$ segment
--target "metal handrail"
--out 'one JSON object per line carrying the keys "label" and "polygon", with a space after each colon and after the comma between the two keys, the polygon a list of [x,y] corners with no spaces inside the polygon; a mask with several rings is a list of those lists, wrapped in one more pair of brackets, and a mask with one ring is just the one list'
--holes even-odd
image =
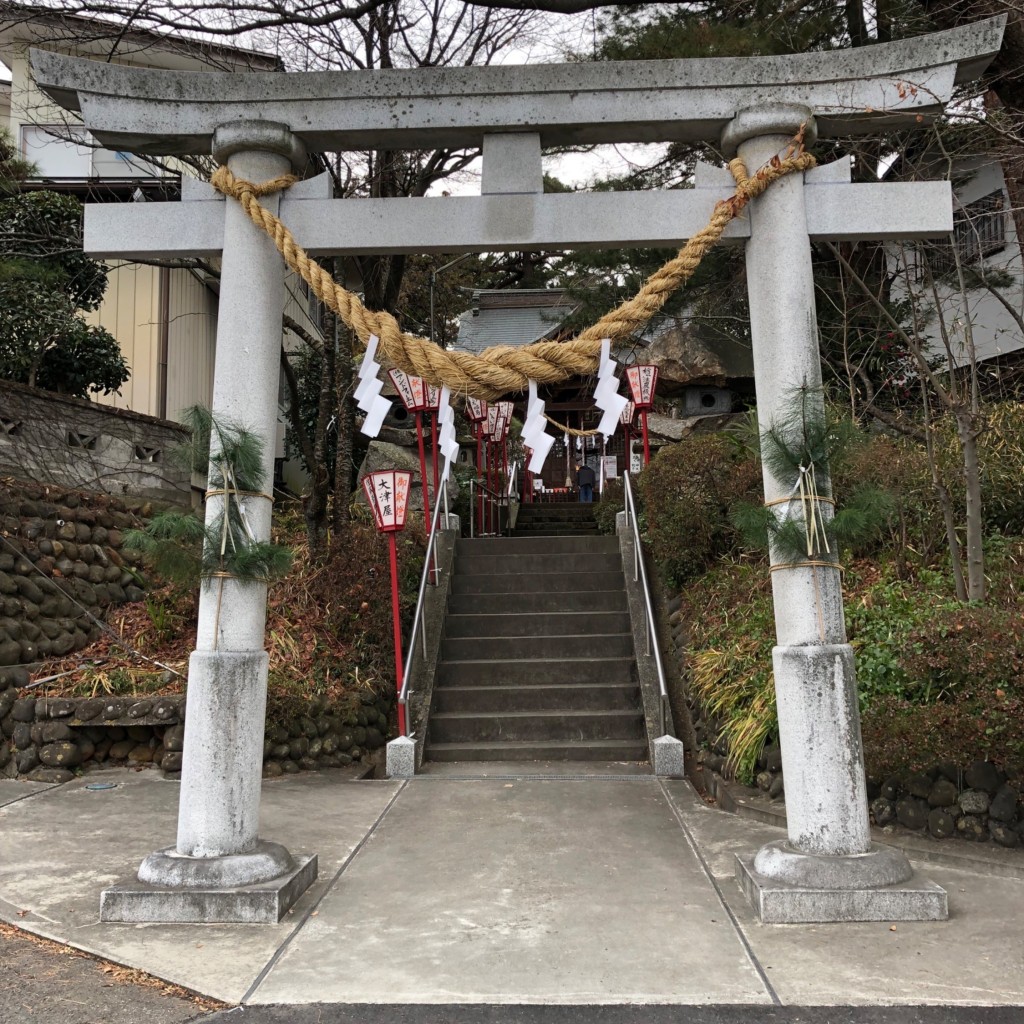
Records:
{"label": "metal handrail", "polygon": [[624,507],[627,528],[631,529],[633,535],[634,557],[634,582],[641,582],[646,614],[647,657],[654,657],[660,694],[660,722],[661,736],[666,734],[666,710],[668,703],[668,695],[650,589],[643,556],[635,503],[629,471],[624,473]]}
{"label": "metal handrail", "polygon": [[[475,494],[476,490],[491,498],[491,504],[496,508],[507,507],[509,503],[509,496],[492,490],[475,479],[471,479],[469,483],[470,488],[469,503],[471,512],[470,517],[470,539],[475,537],[476,509]],[[495,529],[494,536],[498,535],[501,530]],[[495,525],[500,528],[500,517]]]}
{"label": "metal handrail", "polygon": [[[424,662],[428,654],[425,628],[421,629],[425,597],[430,575],[434,574],[435,578],[434,585],[437,585],[439,574],[434,555],[442,505],[436,498],[430,533],[428,537],[416,608],[404,663],[403,683],[398,698],[398,704],[405,709],[405,717],[407,737],[415,734],[408,729],[411,724],[408,706],[408,696],[412,692],[410,688],[411,668],[415,655],[415,648],[417,637],[421,639]],[[447,525],[448,517],[448,500],[447,481],[441,488],[444,498],[443,504]]]}

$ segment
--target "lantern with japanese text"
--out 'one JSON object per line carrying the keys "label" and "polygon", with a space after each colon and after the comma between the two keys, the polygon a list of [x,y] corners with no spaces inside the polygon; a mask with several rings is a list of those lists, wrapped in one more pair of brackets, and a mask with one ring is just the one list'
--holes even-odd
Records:
{"label": "lantern with japanese text", "polygon": [[429,535],[431,526],[431,517],[423,429],[423,414],[429,407],[429,388],[421,378],[410,375],[399,369],[390,369],[389,376],[405,408],[415,416],[415,421],[420,465],[424,515],[427,535]]}
{"label": "lantern with japanese text", "polygon": [[653,406],[658,376],[658,367],[651,364],[635,364],[627,368],[626,374],[636,411],[640,413],[643,433],[644,447],[644,466],[648,465],[650,460],[650,453],[648,429],[648,413]]}
{"label": "lantern with japanese text", "polygon": [[427,385],[427,411],[432,412],[431,425],[432,459],[434,492],[436,501],[439,488],[439,462],[438,439],[438,419],[441,397],[441,388],[431,385]]}
{"label": "lantern with japanese text", "polygon": [[636,411],[635,403],[632,401],[628,401],[620,416],[620,422],[623,427],[624,432],[625,452],[625,471],[630,473],[631,467],[631,461],[632,425]]}

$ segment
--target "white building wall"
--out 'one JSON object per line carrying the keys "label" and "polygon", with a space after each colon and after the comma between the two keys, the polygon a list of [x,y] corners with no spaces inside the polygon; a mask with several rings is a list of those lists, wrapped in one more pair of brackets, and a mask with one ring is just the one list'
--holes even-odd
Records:
{"label": "white building wall", "polygon": [[[916,249],[910,246],[894,248],[893,257],[898,267],[907,266],[919,308],[928,315],[923,332],[929,340],[929,350],[937,358],[947,362],[950,353],[955,366],[968,366],[970,344],[972,340],[977,360],[983,361],[1024,349],[1024,335],[1016,317],[1024,317],[1024,262],[1001,166],[995,161],[980,159],[963,168],[967,179],[955,189],[955,203],[964,208],[994,193],[1002,192],[1005,246],[999,251],[983,257],[981,263],[964,264],[968,276],[972,268],[984,267],[988,271],[1003,271],[1010,279],[1009,286],[997,289],[1006,304],[984,287],[969,288],[964,295],[955,284],[955,277],[948,274],[937,282],[938,302],[928,290],[920,274]],[[893,298],[906,298],[907,292],[902,273],[893,284]],[[944,332],[949,341],[949,353],[943,337]]]}

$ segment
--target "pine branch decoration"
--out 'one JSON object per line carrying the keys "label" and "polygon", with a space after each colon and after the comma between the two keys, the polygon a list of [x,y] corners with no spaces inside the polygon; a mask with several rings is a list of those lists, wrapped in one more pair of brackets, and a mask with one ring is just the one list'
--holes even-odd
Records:
{"label": "pine branch decoration", "polygon": [[125,543],[143,552],[158,573],[177,582],[229,577],[245,582],[268,582],[286,574],[293,558],[289,548],[256,539],[242,500],[248,495],[262,493],[265,483],[263,467],[263,440],[240,425],[215,419],[207,408],[196,406],[186,411],[182,420],[190,429],[190,440],[173,453],[176,459],[191,470],[207,469],[210,492],[221,492],[223,510],[207,525],[195,514],[168,511],[156,515],[145,529],[129,532]]}

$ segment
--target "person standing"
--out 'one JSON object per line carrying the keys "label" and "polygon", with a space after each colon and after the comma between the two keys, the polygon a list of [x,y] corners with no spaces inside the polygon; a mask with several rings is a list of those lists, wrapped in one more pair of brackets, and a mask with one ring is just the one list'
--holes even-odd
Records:
{"label": "person standing", "polygon": [[577,464],[577,482],[579,489],[579,501],[582,503],[592,503],[593,499],[593,488],[596,481],[596,475],[593,469],[589,466],[585,464]]}

